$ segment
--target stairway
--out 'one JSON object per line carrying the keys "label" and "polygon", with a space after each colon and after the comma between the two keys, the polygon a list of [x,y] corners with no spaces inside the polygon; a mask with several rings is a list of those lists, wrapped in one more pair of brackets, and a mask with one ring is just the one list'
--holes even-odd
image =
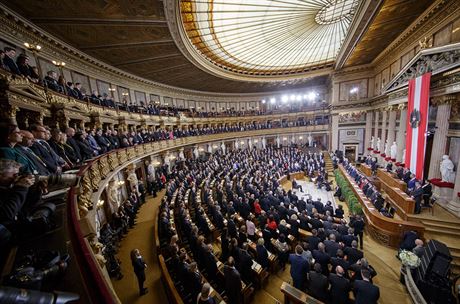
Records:
{"label": "stairway", "polygon": [[[424,237],[427,242],[431,239],[437,240],[447,245],[453,258],[451,266],[452,272],[456,274],[460,274],[460,244],[459,240],[460,232],[460,219],[449,219],[437,218],[433,216],[429,217],[429,218],[416,215],[412,215],[408,220],[421,222],[425,226],[425,230]],[[441,206],[436,208],[442,208]]]}
{"label": "stairway", "polygon": [[323,155],[324,155],[325,165],[326,170],[329,176],[333,176],[333,171],[334,171],[333,167],[332,160],[328,151],[322,151]]}

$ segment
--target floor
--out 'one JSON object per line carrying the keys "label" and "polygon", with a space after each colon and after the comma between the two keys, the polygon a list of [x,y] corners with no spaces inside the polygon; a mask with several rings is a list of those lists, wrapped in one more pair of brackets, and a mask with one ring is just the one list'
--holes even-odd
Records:
{"label": "floor", "polygon": [[[122,262],[121,266],[124,277],[120,280],[113,280],[112,283],[119,298],[122,303],[131,303],[142,304],[147,303],[151,304],[155,303],[168,303],[168,302],[161,279],[161,273],[159,268],[156,250],[154,243],[154,220],[157,216],[160,201],[164,194],[164,190],[155,198],[148,198],[146,203],[142,205],[139,211],[136,225],[131,229],[121,242],[120,250],[117,256]],[[136,278],[131,265],[130,256],[130,251],[135,248],[139,249],[148,266],[146,270],[146,281],[144,285],[150,291],[145,295],[140,298]]]}
{"label": "floor", "polygon": [[[122,303],[168,303],[161,280],[161,275],[158,266],[154,243],[153,222],[157,215],[159,202],[163,192],[155,199],[151,198],[141,207],[135,228],[131,229],[121,243],[121,248],[117,256],[121,260],[124,277],[119,281],[113,281],[113,285]],[[374,283],[379,286],[381,295],[379,303],[383,304],[390,303],[407,304],[412,303],[404,287],[399,281],[400,262],[395,256],[396,250],[379,244],[367,235],[364,236],[364,253],[369,262],[376,270],[378,274],[374,279]],[[285,270],[275,274],[271,274],[263,289],[256,291],[253,303],[283,303],[283,295],[279,289],[283,281],[290,282],[290,268],[288,264]],[[149,288],[149,293],[141,297],[138,296],[137,282],[131,267],[129,253],[132,248],[138,248],[149,266],[146,272],[147,279],[145,286]],[[315,197],[322,196],[334,202],[331,192],[327,193],[323,190],[318,190],[311,185],[301,180],[301,185],[307,187],[303,189]],[[290,183],[284,183],[283,188],[290,189]],[[347,218],[348,214],[347,206],[343,203]]]}

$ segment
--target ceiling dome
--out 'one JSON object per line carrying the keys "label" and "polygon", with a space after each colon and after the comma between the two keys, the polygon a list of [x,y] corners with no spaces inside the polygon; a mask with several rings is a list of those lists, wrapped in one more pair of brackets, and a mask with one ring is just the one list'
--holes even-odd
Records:
{"label": "ceiling dome", "polygon": [[209,0],[182,0],[180,4],[182,22],[187,37],[196,52],[214,65],[226,71],[238,74],[260,76],[275,76],[299,74],[332,66],[349,28],[359,4],[360,0],[221,0],[217,1]]}

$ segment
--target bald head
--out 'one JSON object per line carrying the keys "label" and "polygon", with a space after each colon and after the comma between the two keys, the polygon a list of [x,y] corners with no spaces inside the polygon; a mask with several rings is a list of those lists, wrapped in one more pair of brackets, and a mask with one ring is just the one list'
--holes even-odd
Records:
{"label": "bald head", "polygon": [[415,241],[415,245],[418,246],[423,246],[424,243],[423,242],[421,239],[416,239]]}
{"label": "bald head", "polygon": [[343,276],[344,274],[344,270],[340,265],[336,267],[336,274],[340,276]]}
{"label": "bald head", "polygon": [[26,147],[31,147],[33,144],[35,139],[33,134],[30,132],[25,130],[21,130],[20,132],[22,136],[22,142],[19,144]]}

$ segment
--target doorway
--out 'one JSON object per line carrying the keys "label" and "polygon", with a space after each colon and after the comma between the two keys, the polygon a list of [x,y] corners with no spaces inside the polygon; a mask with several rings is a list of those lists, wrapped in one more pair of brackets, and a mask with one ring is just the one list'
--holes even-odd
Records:
{"label": "doorway", "polygon": [[344,153],[346,158],[347,158],[351,161],[355,161],[357,160],[358,152],[358,145],[344,145]]}

